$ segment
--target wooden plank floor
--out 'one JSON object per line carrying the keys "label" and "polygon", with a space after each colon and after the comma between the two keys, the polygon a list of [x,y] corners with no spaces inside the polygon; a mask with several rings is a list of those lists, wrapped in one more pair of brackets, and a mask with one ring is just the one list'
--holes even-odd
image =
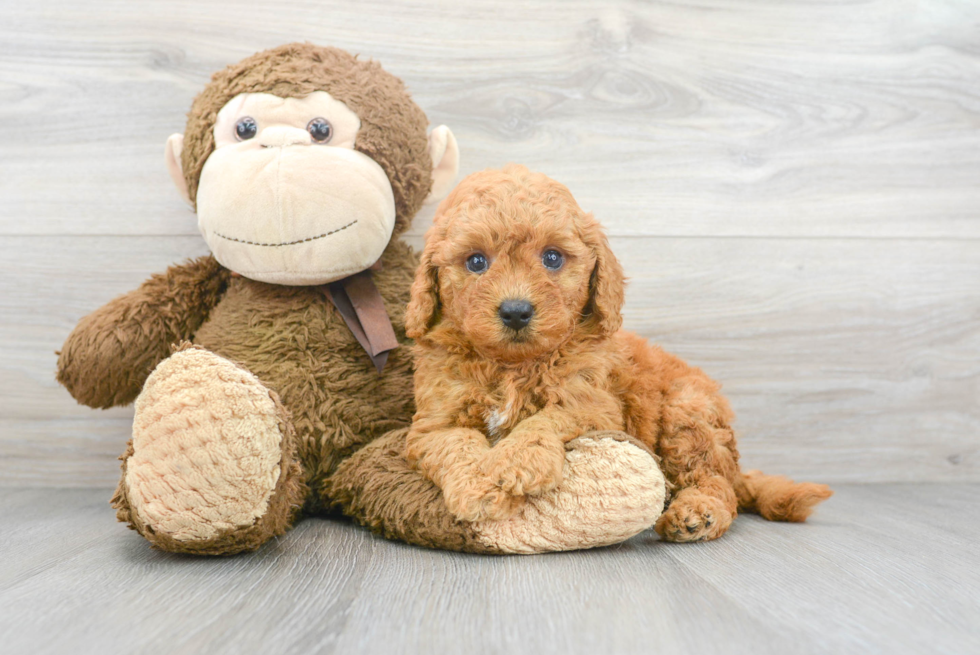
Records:
{"label": "wooden plank floor", "polygon": [[675,654],[918,653],[980,653],[980,484],[842,486],[807,525],[770,524],[754,516],[740,517],[724,539],[707,544],[669,545],[646,533],[620,546],[595,551],[524,557],[488,557],[424,550],[380,539],[343,521],[311,519],[257,553],[226,559],[197,559],[152,551],[140,537],[116,523],[106,503],[107,489],[0,489],[0,651],[6,654],[83,653],[442,653],[572,654],[665,653]]}

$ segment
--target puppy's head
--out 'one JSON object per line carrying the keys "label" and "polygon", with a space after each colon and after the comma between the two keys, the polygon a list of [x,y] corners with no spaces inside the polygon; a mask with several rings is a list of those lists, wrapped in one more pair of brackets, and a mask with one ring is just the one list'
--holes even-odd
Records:
{"label": "puppy's head", "polygon": [[434,329],[459,337],[485,354],[508,362],[543,357],[572,337],[608,336],[620,328],[624,286],[621,266],[611,252],[606,237],[592,215],[582,211],[566,187],[540,173],[533,173],[521,166],[511,165],[500,171],[489,170],[467,176],[440,205],[426,242],[406,313],[407,335],[418,340]]}

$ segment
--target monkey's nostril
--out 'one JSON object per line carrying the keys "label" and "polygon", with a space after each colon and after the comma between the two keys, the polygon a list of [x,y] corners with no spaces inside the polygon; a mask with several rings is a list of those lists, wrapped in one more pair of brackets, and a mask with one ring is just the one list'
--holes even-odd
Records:
{"label": "monkey's nostril", "polygon": [[534,312],[533,304],[525,300],[507,300],[502,302],[498,310],[498,313],[504,325],[515,330],[521,330],[529,324]]}

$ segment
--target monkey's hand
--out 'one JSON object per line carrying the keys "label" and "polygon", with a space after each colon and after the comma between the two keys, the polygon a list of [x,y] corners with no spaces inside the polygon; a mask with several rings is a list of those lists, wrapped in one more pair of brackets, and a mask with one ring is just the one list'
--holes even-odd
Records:
{"label": "monkey's hand", "polygon": [[82,319],[69,336],[59,354],[57,378],[78,402],[96,408],[104,408],[131,403],[139,393],[145,380],[156,365],[170,354],[170,345],[191,338],[224,292],[230,273],[209,256],[171,267],[163,274],[153,276],[134,291],[119,297]]}

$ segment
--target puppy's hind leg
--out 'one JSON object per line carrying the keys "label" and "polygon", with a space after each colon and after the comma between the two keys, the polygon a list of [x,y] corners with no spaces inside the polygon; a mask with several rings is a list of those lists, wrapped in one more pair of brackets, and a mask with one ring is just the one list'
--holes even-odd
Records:
{"label": "puppy's hind leg", "polygon": [[678,542],[702,541],[715,539],[721,536],[727,531],[736,515],[734,491],[730,482],[721,476],[712,476],[697,484],[683,488],[675,494],[668,508],[655,525],[655,529],[664,540]]}
{"label": "puppy's hind leg", "polygon": [[691,376],[676,380],[663,408],[661,433],[657,446],[666,478],[674,487],[673,499],[655,526],[662,538],[669,541],[685,542],[715,539],[724,534],[737,514],[737,498],[734,485],[738,475],[738,456],[730,424],[732,413],[725,399],[717,393],[717,385],[705,377]]}

